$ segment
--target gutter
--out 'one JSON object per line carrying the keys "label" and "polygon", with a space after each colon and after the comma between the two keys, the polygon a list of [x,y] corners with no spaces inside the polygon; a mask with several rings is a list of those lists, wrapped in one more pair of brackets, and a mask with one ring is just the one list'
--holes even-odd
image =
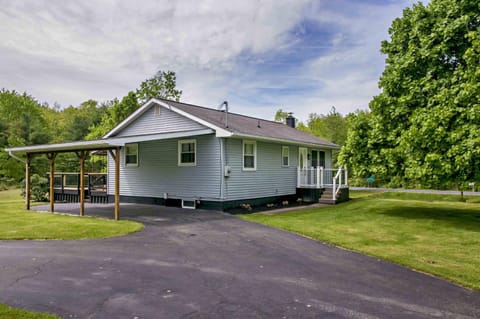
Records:
{"label": "gutter", "polygon": [[12,150],[9,150],[8,148],[8,152],[9,156],[10,156],[15,159],[21,162],[26,164],[26,161],[20,158],[13,154]]}
{"label": "gutter", "polygon": [[338,145],[329,145],[310,143],[303,142],[299,141],[283,139],[282,138],[262,137],[257,135],[241,134],[234,133],[231,137],[234,138],[239,138],[263,141],[281,143],[292,145],[297,145],[309,147],[314,148],[320,148],[336,150],[342,148]]}

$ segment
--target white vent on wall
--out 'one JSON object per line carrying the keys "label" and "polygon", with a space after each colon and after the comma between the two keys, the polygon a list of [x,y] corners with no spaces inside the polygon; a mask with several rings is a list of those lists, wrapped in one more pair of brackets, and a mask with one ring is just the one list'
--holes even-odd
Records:
{"label": "white vent on wall", "polygon": [[188,200],[182,199],[182,208],[192,209],[196,209],[196,201],[194,200]]}
{"label": "white vent on wall", "polygon": [[155,105],[154,113],[156,117],[159,117],[161,112],[161,107],[159,105]]}

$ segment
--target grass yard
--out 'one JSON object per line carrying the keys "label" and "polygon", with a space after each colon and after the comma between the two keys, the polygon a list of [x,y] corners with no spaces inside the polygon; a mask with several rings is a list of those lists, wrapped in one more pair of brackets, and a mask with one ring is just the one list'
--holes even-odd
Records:
{"label": "grass yard", "polygon": [[450,196],[426,194],[356,192],[352,190],[350,202],[328,207],[308,209],[275,215],[264,215],[260,214],[240,215],[243,219],[264,224],[297,233],[342,247],[395,262],[414,269],[439,276],[473,289],[480,290],[480,197],[465,197],[466,202],[460,202],[460,196]]}
{"label": "grass yard", "polygon": [[0,304],[0,318],[3,319],[60,319],[60,317],[50,314],[46,313],[42,313],[13,308],[5,305]]}
{"label": "grass yard", "polygon": [[142,229],[143,225],[139,223],[130,221],[116,221],[98,218],[86,217],[80,218],[80,217],[57,215],[26,211],[24,208],[24,200],[21,198],[19,190],[15,190],[0,191],[0,240],[31,239],[82,239],[103,238],[123,235],[135,232]]}

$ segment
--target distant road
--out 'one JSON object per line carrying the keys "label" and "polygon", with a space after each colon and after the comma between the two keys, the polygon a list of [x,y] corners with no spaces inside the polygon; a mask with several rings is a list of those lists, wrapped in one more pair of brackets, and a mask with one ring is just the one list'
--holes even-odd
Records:
{"label": "distant road", "polygon": [[[442,190],[434,190],[412,189],[407,189],[389,188],[385,188],[363,187],[350,187],[350,190],[371,191],[388,192],[392,192],[415,193],[425,193],[432,194],[455,195],[460,195],[460,191]],[[480,192],[477,192],[465,191],[463,196],[480,196]]]}

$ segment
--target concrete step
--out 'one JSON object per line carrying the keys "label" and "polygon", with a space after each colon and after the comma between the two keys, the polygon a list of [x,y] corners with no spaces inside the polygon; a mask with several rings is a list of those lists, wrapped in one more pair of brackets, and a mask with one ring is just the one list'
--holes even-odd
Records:
{"label": "concrete step", "polygon": [[336,201],[332,199],[322,199],[322,197],[319,201],[319,203],[323,204],[334,205],[336,204]]}

